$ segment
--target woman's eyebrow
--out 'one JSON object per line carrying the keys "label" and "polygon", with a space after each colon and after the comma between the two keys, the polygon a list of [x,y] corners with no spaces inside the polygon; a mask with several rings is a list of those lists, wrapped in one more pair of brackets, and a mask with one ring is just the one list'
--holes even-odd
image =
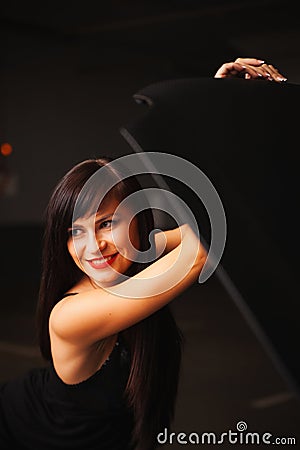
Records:
{"label": "woman's eyebrow", "polygon": [[102,221],[114,215],[112,214],[114,213],[109,213],[111,214],[107,214],[101,217],[100,218],[97,214],[96,217],[95,223],[96,221],[96,223],[100,221]]}

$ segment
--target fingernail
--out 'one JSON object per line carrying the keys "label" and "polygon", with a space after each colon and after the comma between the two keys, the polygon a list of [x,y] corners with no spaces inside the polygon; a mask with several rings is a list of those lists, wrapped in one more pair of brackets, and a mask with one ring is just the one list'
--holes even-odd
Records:
{"label": "fingernail", "polygon": [[287,78],[285,78],[277,76],[277,79],[280,81],[287,81]]}
{"label": "fingernail", "polygon": [[257,60],[262,64],[266,61],[263,60]]}

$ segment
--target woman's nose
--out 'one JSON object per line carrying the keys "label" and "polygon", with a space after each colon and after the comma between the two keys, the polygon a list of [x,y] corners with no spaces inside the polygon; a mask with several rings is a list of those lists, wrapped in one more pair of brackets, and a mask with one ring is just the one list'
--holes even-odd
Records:
{"label": "woman's nose", "polygon": [[93,235],[90,235],[88,240],[87,245],[88,251],[92,253],[96,253],[105,249],[106,245],[106,241],[102,239],[101,240],[95,237],[97,236]]}
{"label": "woman's nose", "polygon": [[104,250],[107,244],[105,240],[101,239],[100,241],[98,238],[98,247],[100,251]]}

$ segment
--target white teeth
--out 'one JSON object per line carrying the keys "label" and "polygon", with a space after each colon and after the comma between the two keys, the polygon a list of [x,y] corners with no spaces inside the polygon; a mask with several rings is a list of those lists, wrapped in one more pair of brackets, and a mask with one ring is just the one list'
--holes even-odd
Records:
{"label": "white teeth", "polygon": [[97,260],[93,260],[93,262],[92,260],[93,264],[98,265],[100,265],[109,260],[113,257],[111,256],[108,257],[103,259]]}

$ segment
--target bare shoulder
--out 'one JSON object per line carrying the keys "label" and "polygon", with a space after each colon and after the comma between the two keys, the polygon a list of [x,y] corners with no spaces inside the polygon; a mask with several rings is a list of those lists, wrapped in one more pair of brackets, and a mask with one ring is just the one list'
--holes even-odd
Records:
{"label": "bare shoulder", "polygon": [[[81,292],[73,292],[67,293],[65,297],[58,301],[53,308],[50,314],[49,325],[51,327],[55,330],[55,325],[62,319],[63,319],[70,314],[75,315],[80,315],[84,307],[88,307],[88,301],[90,298],[95,296],[94,290],[85,290]],[[101,292],[97,292],[97,298],[100,299],[101,297]]]}
{"label": "bare shoulder", "polygon": [[[53,326],[59,318],[62,312],[63,313],[65,309],[72,307],[73,298],[70,299],[71,296],[66,296],[57,302],[51,311],[49,320],[49,324],[50,328],[53,328]],[[55,325],[54,328],[55,330]]]}
{"label": "bare shoulder", "polygon": [[86,299],[88,293],[93,291],[90,284],[87,280],[83,280],[78,283],[65,293],[63,297],[56,303],[51,312],[49,322],[49,326],[55,328],[55,324],[58,319],[69,312],[76,307],[77,309],[79,304],[81,304],[82,300]]}
{"label": "bare shoulder", "polygon": [[[49,322],[49,330],[53,362],[56,372],[63,382],[69,384],[75,384],[88,378],[99,370],[109,355],[117,338],[117,334],[113,335],[107,335],[104,339],[101,328],[101,317],[99,317],[96,310],[92,310],[91,306],[95,301],[95,291],[84,291],[71,296],[64,297],[55,305],[51,312]],[[97,301],[101,300],[101,293],[97,291]],[[97,322],[100,327],[96,330],[95,325]],[[92,298],[92,303],[88,301]]]}
{"label": "bare shoulder", "polygon": [[105,325],[109,318],[109,306],[107,298],[110,295],[101,289],[81,291],[75,295],[70,295],[63,298],[53,307],[49,319],[49,329],[50,335],[58,340],[74,345],[78,348],[84,348],[97,342],[113,334],[112,332],[103,333]]}
{"label": "bare shoulder", "polygon": [[[49,329],[53,362],[56,372],[63,382],[70,384],[75,384],[86,379],[96,372],[102,365],[112,350],[113,346],[117,339],[117,335],[108,337],[102,340],[97,340],[96,336],[91,339],[87,337],[90,325],[85,324],[86,333],[82,334],[83,338],[78,338],[77,334],[83,331],[78,323],[86,321],[80,314],[79,306],[83,305],[86,298],[86,292],[61,299],[54,307],[50,316]],[[68,320],[68,316],[75,317],[75,326],[71,329]],[[64,333],[61,332],[61,327],[68,329],[71,334],[65,338]]]}

